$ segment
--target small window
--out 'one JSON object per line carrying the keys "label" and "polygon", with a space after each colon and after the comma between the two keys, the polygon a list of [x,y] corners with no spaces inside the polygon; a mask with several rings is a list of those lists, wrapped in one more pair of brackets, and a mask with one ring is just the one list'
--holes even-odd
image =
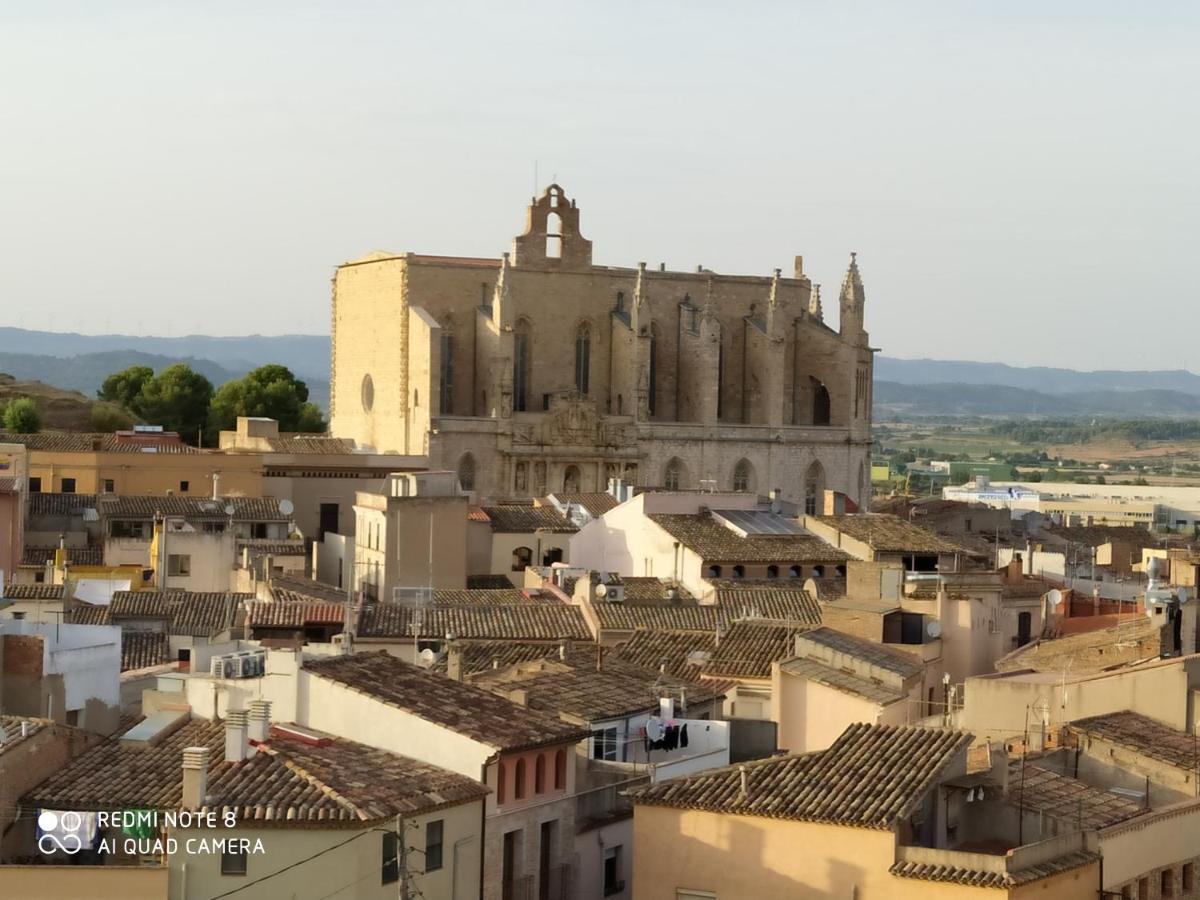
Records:
{"label": "small window", "polygon": [[74,494],[76,491],[76,478],[67,478],[63,477],[61,481],[61,493]]}
{"label": "small window", "polygon": [[226,850],[222,852],[221,863],[221,875],[244,876],[247,874],[247,854],[243,848],[239,850]]}
{"label": "small window", "polygon": [[565,750],[559,749],[555,755],[555,781],[554,785],[556,790],[564,790],[566,787],[566,777],[567,773],[566,768],[567,759]]}
{"label": "small window", "polygon": [[526,790],[526,763],[524,758],[519,758],[516,763],[514,777],[514,799],[524,799]]}
{"label": "small window", "polygon": [[1192,891],[1195,885],[1194,870],[1194,864],[1189,862],[1184,864],[1182,868],[1182,889],[1185,891]]}
{"label": "small window", "polygon": [[543,794],[546,788],[546,763],[545,754],[539,754],[536,759],[535,764],[535,794]]}
{"label": "small window", "polygon": [[745,567],[741,565],[736,565],[733,567],[732,574],[733,578],[737,579],[741,579],[745,577]]}
{"label": "small window", "polygon": [[1169,868],[1163,870],[1160,874],[1160,897],[1173,897],[1175,893],[1174,888],[1174,870]]}
{"label": "small window", "polygon": [[1138,900],[1150,900],[1150,886],[1149,877],[1143,877],[1139,879],[1138,886]]}
{"label": "small window", "polygon": [[168,554],[168,576],[190,576],[190,555],[186,554]]}
{"label": "small window", "polygon": [[813,578],[823,578],[825,573],[823,565],[817,565],[813,566],[811,574]]}
{"label": "small window", "polygon": [[707,570],[707,578],[720,578],[722,574],[722,567],[719,565],[710,565]]}
{"label": "small window", "polygon": [[387,831],[383,833],[381,860],[381,884],[392,884],[399,881],[399,843],[397,833]]}
{"label": "small window", "polygon": [[31,477],[28,479],[29,491],[32,493],[37,493],[41,492],[41,477]]}
{"label": "small window", "polygon": [[775,579],[779,577],[779,567],[776,565],[768,565],[766,571],[766,575],[768,579]]}
{"label": "small window", "polygon": [[424,872],[430,872],[442,868],[443,862],[443,819],[427,822],[425,830],[425,843]]}
{"label": "small window", "polygon": [[794,566],[789,567],[788,576],[790,578],[800,578],[802,574],[801,566],[797,565],[792,565]]}
{"label": "small window", "polygon": [[532,563],[532,555],[533,551],[527,547],[518,547],[514,549],[512,556],[512,571],[517,572],[522,571]]}
{"label": "small window", "polygon": [[592,758],[597,760],[618,761],[618,750],[617,727],[610,727],[592,731],[593,741]]}
{"label": "small window", "polygon": [[604,848],[603,891],[606,897],[623,892],[625,888],[625,883],[621,876],[622,867],[621,853],[622,847],[618,846]]}
{"label": "small window", "polygon": [[114,493],[115,489],[114,479],[103,479],[103,493]]}
{"label": "small window", "polygon": [[187,493],[189,490],[190,482],[186,480],[181,480],[179,484],[179,489],[180,493]]}

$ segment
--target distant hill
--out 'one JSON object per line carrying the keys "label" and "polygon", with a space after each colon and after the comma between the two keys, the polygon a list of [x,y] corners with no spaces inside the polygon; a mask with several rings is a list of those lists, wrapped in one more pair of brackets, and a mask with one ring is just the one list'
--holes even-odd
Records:
{"label": "distant hill", "polygon": [[[88,335],[30,330],[0,326],[0,354],[13,353],[65,358],[116,351],[150,354],[176,361],[207,360],[227,370],[241,374],[266,363],[278,363],[286,366],[311,385],[313,381],[327,381],[330,373],[330,337],[323,335],[298,335],[221,337],[200,335],[173,337],[122,335]],[[1,364],[0,370],[12,371]]]}
{"label": "distant hill", "polygon": [[1063,368],[1039,367],[1022,368],[999,363],[920,359],[903,359],[881,356],[876,358],[874,374],[877,382],[893,382],[908,385],[932,385],[941,384],[1002,386],[1030,390],[1045,394],[1070,394],[1099,391],[1123,392],[1152,390],[1171,391],[1200,396],[1200,376],[1186,370],[1122,371],[1109,370],[1079,371]]}
{"label": "distant hill", "polygon": [[1145,389],[1117,390],[1091,390],[1056,394],[1002,385],[956,384],[903,384],[892,381],[875,380],[874,385],[874,412],[877,420],[882,421],[898,416],[1078,417],[1082,416],[1125,417],[1192,417],[1200,415],[1200,395],[1174,390]]}
{"label": "distant hill", "polygon": [[111,420],[131,424],[136,421],[128,412],[112,404],[97,400],[79,393],[39,382],[15,379],[8,374],[0,373],[0,407],[13,400],[24,397],[34,400],[42,417],[43,430],[90,431],[94,426],[92,415],[95,406],[108,410]]}

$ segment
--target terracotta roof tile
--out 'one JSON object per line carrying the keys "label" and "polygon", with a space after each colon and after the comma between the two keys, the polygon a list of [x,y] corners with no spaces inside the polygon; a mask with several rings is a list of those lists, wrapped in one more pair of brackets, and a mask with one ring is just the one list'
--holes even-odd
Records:
{"label": "terracotta roof tile", "polygon": [[224,511],[226,506],[233,505],[233,521],[274,522],[288,522],[290,517],[280,512],[278,499],[268,497],[222,497],[215,500],[203,497],[118,495],[101,495],[97,501],[97,508],[101,516],[107,518],[150,520],[158,515],[181,517],[194,520],[228,520],[229,516]]}
{"label": "terracotta roof tile", "polygon": [[889,867],[889,872],[894,876],[983,888],[1013,888],[1074,869],[1093,864],[1100,856],[1084,851],[1073,851],[1016,871],[1003,872],[976,870],[950,865],[901,860]]}
{"label": "terracotta roof tile", "polygon": [[485,575],[467,575],[466,580],[467,590],[486,589],[507,589],[512,587],[512,582],[506,575],[500,574],[489,574]]}
{"label": "terracotta roof tile", "polygon": [[121,672],[166,664],[172,661],[168,635],[164,632],[140,631],[123,631],[121,649],[122,653]]}
{"label": "terracotta roof tile", "polygon": [[513,587],[509,581],[504,587],[459,590],[453,589],[435,590],[433,596],[434,606],[499,606],[518,605],[532,603],[563,606],[562,600],[547,592]]}
{"label": "terracotta roof tile", "polygon": [[[98,566],[103,565],[103,549],[98,547],[68,547],[66,553],[68,564],[86,566]],[[35,547],[25,546],[21,562],[21,567],[44,568],[45,564],[54,560],[57,547]]]}
{"label": "terracotta roof tile", "polygon": [[67,624],[82,625],[112,625],[109,606],[94,605],[80,602],[75,604],[65,612],[64,620]]}
{"label": "terracotta roof tile", "polygon": [[251,558],[266,556],[306,556],[305,541],[301,539],[294,540],[238,539],[236,547],[239,557],[243,550],[248,550]]}
{"label": "terracotta roof tile", "polygon": [[24,444],[30,452],[102,453],[172,453],[197,454],[207,452],[184,443],[179,435],[172,432],[137,434],[70,432],[40,432],[33,434],[0,434],[0,441]]}
{"label": "terracotta roof tile", "polygon": [[[0,754],[7,752],[45,727],[53,725],[52,720],[11,715],[0,715],[0,729],[3,729],[5,737],[0,743]],[[22,736],[22,724],[26,733]]]}
{"label": "terracotta roof tile", "polygon": [[327,679],[500,750],[511,751],[550,744],[578,741],[588,736],[588,731],[562,721],[556,717],[515,704],[473,685],[457,682],[404,662],[384,652],[337,657],[306,663],[305,670],[315,676]]}
{"label": "terracotta roof tile", "polygon": [[881,683],[829,665],[816,659],[806,658],[794,658],[780,664],[781,673],[804,679],[871,701],[882,706],[904,699],[904,694]]}
{"label": "terracotta roof tile", "polygon": [[3,585],[1,592],[4,600],[62,600],[65,595],[65,586],[41,583],[25,584],[16,583]]}
{"label": "terracotta roof tile", "polygon": [[[911,813],[957,756],[964,754],[972,739],[969,734],[951,730],[859,724],[851,725],[827,750],[805,755],[791,755],[721,768],[693,776],[669,780],[633,793],[634,803],[727,813],[820,822],[886,830]],[[748,791],[742,794],[740,767],[744,766]]]}
{"label": "terracotta roof tile", "polygon": [[161,591],[114,591],[111,607],[113,620],[125,617],[143,617],[164,618],[168,623],[168,632],[173,635],[188,635],[198,637],[212,637],[232,627],[241,608],[254,595],[243,593],[217,592],[195,592],[180,590]]}
{"label": "terracotta roof tile", "polygon": [[1155,720],[1136,712],[1125,710],[1118,712],[1081,719],[1071,722],[1068,728],[1075,735],[1095,738],[1116,744],[1141,755],[1189,772],[1195,772],[1197,760],[1196,742],[1194,737],[1184,732],[1173,729]]}
{"label": "terracotta roof tile", "polygon": [[363,638],[413,638],[412,626],[415,621],[420,621],[419,633],[421,637],[442,638],[448,635],[469,640],[557,640],[562,639],[589,640],[592,636],[580,608],[560,603],[540,603],[525,601],[511,604],[481,604],[437,605],[425,608],[419,614],[410,606],[388,603],[371,604],[361,609],[357,634]]}
{"label": "terracotta roof tile", "polygon": [[346,455],[356,453],[355,442],[349,439],[333,437],[322,434],[287,433],[266,440],[272,453],[297,455],[304,454],[326,455],[331,454]]}
{"label": "terracotta roof tile", "polygon": [[33,492],[28,495],[29,499],[29,517],[74,515],[81,514],[84,509],[95,509],[97,505],[97,494],[87,494],[40,492]]}
{"label": "terracotta roof tile", "polygon": [[658,709],[662,688],[682,688],[688,702],[700,703],[713,700],[715,694],[711,687],[675,679],[616,658],[602,650],[603,666],[597,670],[597,650],[595,646],[576,648],[568,652],[564,661],[556,656],[518,664],[497,672],[484,672],[473,682],[503,695],[514,688],[526,692],[528,707],[556,714],[564,714],[589,722],[621,717]]}
{"label": "terracotta roof tile", "polygon": [[422,762],[350,741],[305,730],[317,740],[303,741],[281,737],[280,728],[244,762],[235,765],[224,761],[224,723],[195,719],[154,745],[133,746],[110,739],[74,760],[27,795],[30,803],[85,810],[121,808],[178,809],[182,799],[182,752],[185,747],[201,746],[209,748],[209,809],[219,812],[234,811],[240,820],[280,825],[315,823],[328,827],[391,820],[397,815],[431,810],[483,798],[488,789],[474,780]]}
{"label": "terracotta roof tile", "polygon": [[769,678],[771,674],[771,664],[794,655],[794,640],[798,630],[788,626],[750,621],[736,621],[730,625],[728,630],[714,650],[704,670],[705,677],[722,678]]}
{"label": "terracotta roof tile", "polygon": [[348,596],[345,589],[304,577],[277,575],[272,575],[269,584],[271,594],[275,599],[294,602],[303,601],[341,602]]}
{"label": "terracotta roof tile", "polygon": [[769,563],[780,564],[841,563],[849,558],[845,552],[808,533],[784,535],[751,535],[744,537],[717,521],[708,513],[693,514],[650,514],[649,518],[670,535],[701,557],[707,563]]}
{"label": "terracotta roof tile", "polygon": [[657,671],[661,668],[670,675],[687,680],[694,680],[700,676],[709,657],[716,648],[716,632],[657,630],[644,629],[635,631],[629,639],[614,649],[613,653],[615,657],[647,669]]}
{"label": "terracotta roof tile", "polygon": [[331,625],[343,625],[345,618],[345,607],[342,603],[259,601],[250,603],[248,608],[247,623],[252,628],[275,628],[279,627],[300,628],[310,624]]}
{"label": "terracotta roof tile", "polygon": [[496,533],[533,533],[536,529],[553,533],[573,533],[579,529],[554,508],[550,506],[539,507],[519,505],[481,507],[483,512],[487,515],[492,531]]}
{"label": "terracotta roof tile", "polygon": [[114,593],[109,609],[113,619],[146,618],[168,620],[172,619],[172,611],[165,594],[157,591],[123,591]]}
{"label": "terracotta roof tile", "polygon": [[617,506],[618,502],[614,496],[605,492],[589,492],[585,493],[556,493],[551,496],[564,505],[568,504],[583,508],[593,519],[598,518]]}
{"label": "terracotta roof tile", "polygon": [[893,673],[903,679],[915,676],[923,671],[924,667],[920,659],[914,654],[894,649],[873,641],[868,640],[827,627],[821,627],[803,633],[797,640],[797,651],[803,655],[805,645],[810,644]]}
{"label": "terracotta roof tile", "polygon": [[1120,624],[1111,627],[1045,640],[1039,639],[1000,658],[994,665],[998,673],[1029,669],[1041,672],[1060,672],[1067,668],[1073,676],[1094,673],[1114,666],[1158,657],[1161,649],[1161,639],[1158,626],[1143,614],[1136,613]]}
{"label": "terracotta roof tile", "polygon": [[[497,641],[456,641],[457,651],[460,655],[461,670],[464,676],[507,668],[518,663],[558,656],[562,641],[544,641],[538,642],[501,640]],[[442,655],[432,667],[434,671],[445,673],[448,667],[447,655]]]}
{"label": "terracotta roof tile", "polygon": [[853,515],[817,517],[819,521],[856,540],[864,542],[877,552],[941,553],[950,554],[962,552],[963,548],[941,537],[934,532],[911,523],[897,516],[878,513],[865,513]]}

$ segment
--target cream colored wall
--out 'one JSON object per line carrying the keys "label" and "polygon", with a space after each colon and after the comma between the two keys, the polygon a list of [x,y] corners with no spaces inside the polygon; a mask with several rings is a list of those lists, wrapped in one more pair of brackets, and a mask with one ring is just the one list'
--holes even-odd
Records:
{"label": "cream colored wall", "polygon": [[677,900],[676,890],[689,889],[712,892],[718,900],[749,898],[790,897],[867,900],[942,900],[1051,897],[1055,900],[1094,900],[1098,883],[1096,864],[1006,891],[892,876],[888,870],[895,860],[895,838],[892,832],[745,816],[725,816],[707,812],[636,805],[634,820],[634,896],[639,900]]}
{"label": "cream colored wall", "polygon": [[552,549],[562,549],[562,562],[566,563],[571,561],[570,550],[572,534],[568,533],[551,533],[540,535],[531,534],[493,533],[491,538],[490,568],[487,574],[510,574],[512,569],[513,552],[518,547],[528,547],[532,552],[533,565],[541,565],[541,558]]}
{"label": "cream colored wall", "polygon": [[61,900],[68,897],[86,897],[90,900],[164,900],[168,895],[169,872],[166,866],[90,866],[74,865],[52,866],[41,865],[29,866],[4,865],[3,870],[3,889],[6,896],[28,900]]}
{"label": "cream colored wall", "polygon": [[[41,492],[60,492],[63,477],[76,478],[75,492],[83,494],[102,493],[105,479],[114,481],[114,493],[136,495],[178,495],[204,497],[212,495],[214,473],[220,474],[219,490],[222,495],[263,496],[262,455],[257,453],[228,454],[213,452],[199,454],[183,453],[80,453],[31,451],[29,457],[30,477],[41,477]],[[183,492],[180,485],[184,481],[188,481],[188,490]]]}
{"label": "cream colored wall", "polygon": [[[144,563],[155,569],[155,583],[159,589],[173,589],[206,592],[227,591],[231,589],[231,579],[236,559],[233,533],[177,532],[166,533],[166,545],[161,567],[158,561],[148,557]],[[170,575],[166,558],[171,555],[186,555],[190,557],[190,575]]]}
{"label": "cream colored wall", "polygon": [[[249,884],[268,875],[270,879],[237,894],[248,898],[321,897],[343,891],[338,896],[389,900],[397,896],[398,883],[381,884],[383,829],[395,830],[394,820],[377,826],[354,829],[293,827],[181,830],[172,835],[178,838],[181,852],[171,858],[171,900],[203,900]],[[476,801],[405,819],[407,845],[422,850],[427,822],[443,821],[443,867],[427,874],[423,870],[423,853],[410,851],[407,858],[414,884],[427,899],[476,900],[479,896],[479,866],[482,849],[480,801]],[[221,875],[221,853],[201,853],[198,841],[232,837],[262,840],[264,854],[248,856],[245,876]],[[189,839],[198,852],[185,853]]]}
{"label": "cream colored wall", "polygon": [[877,703],[795,676],[781,673],[777,663],[772,668],[772,697],[770,718],[778,723],[778,746],[796,754],[826,749],[837,739],[850,724],[859,723],[873,724],[881,720],[881,708]]}
{"label": "cream colored wall", "polygon": [[[1101,833],[1100,844],[1104,859],[1104,887],[1109,890],[1117,890],[1143,876],[1168,867],[1176,867],[1185,862],[1195,862],[1200,856],[1200,805],[1195,801],[1187,801],[1170,810],[1141,817],[1136,822],[1116,826]],[[1181,882],[1177,871],[1176,888]]]}

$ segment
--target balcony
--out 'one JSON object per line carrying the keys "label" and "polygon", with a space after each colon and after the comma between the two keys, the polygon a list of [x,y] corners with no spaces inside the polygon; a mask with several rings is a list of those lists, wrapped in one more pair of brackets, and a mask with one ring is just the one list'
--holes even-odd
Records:
{"label": "balcony", "polygon": [[623,793],[651,783],[651,775],[647,773],[590,789],[576,794],[576,808],[575,812],[576,832],[580,833],[632,816],[632,803]]}

